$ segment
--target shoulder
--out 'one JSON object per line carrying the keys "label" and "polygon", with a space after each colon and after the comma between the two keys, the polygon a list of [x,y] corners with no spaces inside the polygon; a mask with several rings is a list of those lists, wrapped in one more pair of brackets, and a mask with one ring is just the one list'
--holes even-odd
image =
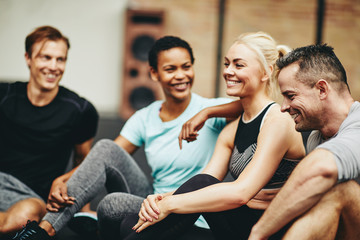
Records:
{"label": "shoulder", "polygon": [[17,96],[24,95],[26,94],[26,90],[27,82],[15,82],[11,83],[7,82],[1,82],[0,85],[0,100],[2,100],[7,97],[16,95]]}
{"label": "shoulder", "polygon": [[266,122],[269,123],[274,124],[276,120],[276,122],[286,123],[291,125],[294,126],[294,123],[290,115],[286,112],[281,112],[281,108],[279,104],[275,103],[269,108],[265,116],[264,123]]}
{"label": "shoulder", "polygon": [[263,124],[261,125],[261,129],[260,133],[265,131],[265,134],[271,134],[271,135],[275,134],[280,137],[281,135],[286,136],[291,136],[292,134],[291,133],[295,134],[297,133],[295,129],[295,124],[293,120],[290,115],[286,112],[281,112],[280,107],[278,104],[273,104],[267,112],[263,120]]}
{"label": "shoulder", "polygon": [[58,96],[59,101],[65,102],[73,106],[82,112],[90,109],[92,110],[96,110],[94,106],[91,102],[84,98],[80,96],[76,93],[75,92],[64,87],[60,86]]}
{"label": "shoulder", "polygon": [[11,82],[13,83],[7,82],[0,82],[0,91],[17,91],[21,90],[26,89],[27,83],[28,82]]}
{"label": "shoulder", "polygon": [[312,152],[315,148],[323,142],[325,141],[322,139],[321,132],[318,130],[313,130],[310,134],[308,138],[307,143],[306,149],[307,153],[308,153]]}
{"label": "shoulder", "polygon": [[350,109],[349,113],[346,119],[344,120],[347,121],[348,119],[353,120],[359,120],[360,118],[360,103],[357,101],[355,101],[352,105]]}
{"label": "shoulder", "polygon": [[147,120],[153,118],[159,111],[161,107],[163,101],[162,100],[158,100],[145,107],[138,110],[130,117],[128,121],[131,120],[136,119],[140,119]]}
{"label": "shoulder", "polygon": [[154,102],[145,107],[140,109],[135,112],[136,114],[145,115],[149,113],[154,113],[154,111],[159,111],[163,102],[162,100],[158,100]]}
{"label": "shoulder", "polygon": [[278,151],[284,151],[284,157],[290,159],[299,159],[303,158],[305,154],[305,150],[303,142],[301,133],[296,131],[295,127],[295,123],[289,113],[285,112],[281,112],[281,108],[278,104],[274,104],[268,111],[268,113],[265,117],[263,125],[260,130],[258,138],[258,143],[270,146]]}
{"label": "shoulder", "polygon": [[240,118],[239,116],[237,119],[229,123],[224,127],[220,133],[219,137],[219,141],[226,142],[231,145],[233,144],[238,126]]}
{"label": "shoulder", "polygon": [[[355,101],[351,106],[350,110],[347,116],[341,124],[339,128],[338,133],[337,135],[341,135],[345,133],[357,134],[356,133],[357,131],[360,127],[360,103],[357,101]],[[356,131],[352,131],[355,129],[356,129]]]}
{"label": "shoulder", "polygon": [[1,82],[0,85],[0,96],[1,100],[7,93],[8,95],[8,93],[10,89],[10,83]]}

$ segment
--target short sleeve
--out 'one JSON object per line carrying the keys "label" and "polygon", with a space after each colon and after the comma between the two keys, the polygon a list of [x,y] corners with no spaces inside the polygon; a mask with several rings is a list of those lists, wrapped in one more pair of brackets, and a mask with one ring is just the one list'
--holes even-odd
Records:
{"label": "short sleeve", "polygon": [[94,137],[95,137],[97,130],[99,118],[99,116],[95,108],[90,102],[86,101],[85,101],[83,110],[79,118],[79,122],[76,127],[74,137],[75,144],[80,144]]}
{"label": "short sleeve", "polygon": [[[344,133],[318,146],[318,148],[322,148],[330,151],[334,155],[336,163],[338,170],[338,180],[343,181],[353,179],[359,176],[360,168],[360,134],[356,137],[352,134],[346,134]],[[358,129],[358,133],[360,133],[360,129]]]}
{"label": "short sleeve", "polygon": [[347,180],[354,179],[359,176],[360,172],[360,108],[359,111],[349,114],[348,118],[344,121],[340,127],[339,131],[334,137],[323,143],[318,146],[318,148],[328,149],[327,150],[333,153],[337,165],[338,171],[338,180],[343,181]]}
{"label": "short sleeve", "polygon": [[139,110],[134,113],[126,122],[120,133],[120,135],[124,137],[133,144],[138,147],[140,147],[144,144],[145,128],[145,122],[144,118],[145,112],[146,107],[145,109]]}

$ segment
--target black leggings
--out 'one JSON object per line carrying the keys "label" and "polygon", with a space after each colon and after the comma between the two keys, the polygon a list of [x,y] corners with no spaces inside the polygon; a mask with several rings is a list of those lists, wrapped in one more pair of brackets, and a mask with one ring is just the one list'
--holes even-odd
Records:
{"label": "black leggings", "polygon": [[[256,223],[265,210],[261,210],[251,209],[245,205],[238,208],[220,212],[185,214],[171,214],[166,218],[160,222],[152,226],[151,226],[139,233],[136,233],[130,229],[138,222],[138,215],[134,215],[130,216],[124,220],[121,226],[121,231],[122,239],[130,240],[131,239],[175,239],[185,233],[194,224],[198,217],[202,214],[208,223],[216,239],[248,239],[252,226]],[[194,191],[220,182],[222,182],[210,175],[204,174],[199,174],[190,179],[177,189],[174,194],[179,194]],[[271,239],[280,239],[284,232],[282,231],[273,236]]]}

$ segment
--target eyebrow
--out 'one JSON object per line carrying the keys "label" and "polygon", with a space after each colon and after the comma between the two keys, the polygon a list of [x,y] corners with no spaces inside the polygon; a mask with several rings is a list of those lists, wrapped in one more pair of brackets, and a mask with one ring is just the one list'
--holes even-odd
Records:
{"label": "eyebrow", "polygon": [[[166,64],[168,65],[164,65],[161,67],[175,66],[177,66],[177,64]],[[187,61],[183,63],[181,63],[181,66],[188,64],[191,64],[191,61]]]}
{"label": "eyebrow", "polygon": [[245,61],[246,63],[246,59],[240,58],[236,58],[232,61]]}
{"label": "eyebrow", "polygon": [[[236,58],[231,61],[233,62],[239,61],[243,61],[247,62],[247,60],[242,58]],[[225,55],[224,59],[230,61]]]}
{"label": "eyebrow", "polygon": [[291,90],[287,90],[280,93],[283,95],[285,95],[297,93],[295,91]]}

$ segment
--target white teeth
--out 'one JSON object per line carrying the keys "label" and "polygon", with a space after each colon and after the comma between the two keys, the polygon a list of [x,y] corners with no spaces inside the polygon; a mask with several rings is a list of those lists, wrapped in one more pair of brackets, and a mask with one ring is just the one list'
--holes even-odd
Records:
{"label": "white teeth", "polygon": [[186,87],[187,83],[185,83],[176,85],[178,87],[183,88],[181,87]]}
{"label": "white teeth", "polygon": [[240,82],[237,81],[227,80],[227,84],[234,85],[234,84],[238,84]]}
{"label": "white teeth", "polygon": [[292,119],[294,119],[300,114],[293,114],[291,115]]}
{"label": "white teeth", "polygon": [[50,78],[54,78],[57,77],[53,74],[47,74],[47,77]]}
{"label": "white teeth", "polygon": [[181,83],[179,84],[174,84],[173,86],[178,89],[183,89],[187,87],[188,83]]}

